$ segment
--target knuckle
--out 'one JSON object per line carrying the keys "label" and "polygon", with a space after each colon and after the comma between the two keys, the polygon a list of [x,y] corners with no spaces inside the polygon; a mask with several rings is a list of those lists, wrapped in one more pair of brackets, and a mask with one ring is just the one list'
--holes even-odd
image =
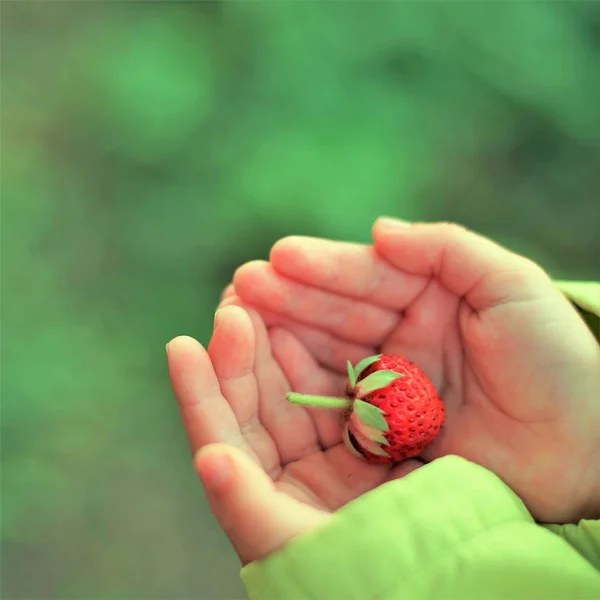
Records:
{"label": "knuckle", "polygon": [[532,259],[528,257],[520,256],[519,261],[522,273],[524,277],[531,279],[541,280],[542,279],[548,279],[550,278],[547,272],[540,264],[536,262]]}
{"label": "knuckle", "polygon": [[463,236],[469,233],[469,230],[463,225],[456,222],[447,221],[440,224],[441,231],[444,236],[449,239],[458,238]]}

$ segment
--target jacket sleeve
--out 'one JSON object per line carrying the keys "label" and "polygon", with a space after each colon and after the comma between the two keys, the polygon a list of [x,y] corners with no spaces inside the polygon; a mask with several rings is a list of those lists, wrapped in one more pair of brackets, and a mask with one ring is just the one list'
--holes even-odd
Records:
{"label": "jacket sleeve", "polygon": [[350,503],[337,512],[325,526],[294,539],[281,550],[242,569],[242,578],[251,600],[478,600],[484,597],[488,600],[600,600],[600,573],[587,555],[590,547],[576,542],[580,530],[582,539],[591,536],[590,548],[600,542],[599,531],[592,521],[585,531],[576,527],[571,531],[552,531],[536,524],[518,497],[490,471],[456,456],[447,456],[417,470],[403,478],[386,484]]}
{"label": "jacket sleeve", "polygon": [[[565,295],[575,306],[600,343],[600,282],[559,280],[555,282]],[[549,530],[565,539],[570,545],[576,549],[584,556],[600,571],[600,521],[585,520],[576,525],[546,525]]]}
{"label": "jacket sleeve", "polygon": [[572,302],[599,342],[600,340],[600,282],[590,281],[573,281],[559,280],[555,282],[564,295]]}

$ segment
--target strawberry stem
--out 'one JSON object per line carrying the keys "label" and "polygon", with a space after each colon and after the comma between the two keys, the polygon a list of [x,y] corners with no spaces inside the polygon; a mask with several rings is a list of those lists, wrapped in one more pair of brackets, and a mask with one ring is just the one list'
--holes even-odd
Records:
{"label": "strawberry stem", "polygon": [[347,399],[314,395],[307,395],[295,393],[287,393],[287,401],[295,405],[310,406],[320,408],[328,408],[342,410],[352,407],[353,401]]}

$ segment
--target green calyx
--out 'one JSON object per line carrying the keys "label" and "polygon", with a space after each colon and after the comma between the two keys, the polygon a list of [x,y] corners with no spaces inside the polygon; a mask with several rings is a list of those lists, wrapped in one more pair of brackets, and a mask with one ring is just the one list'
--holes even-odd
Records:
{"label": "green calyx", "polygon": [[395,380],[404,376],[403,374],[394,371],[386,370],[377,371],[369,375],[364,379],[359,381],[360,377],[365,370],[382,358],[382,354],[371,356],[361,360],[354,368],[349,360],[347,363],[348,382],[355,398],[363,398],[367,395],[379,389],[386,387]]}
{"label": "green calyx", "polygon": [[387,386],[397,379],[403,377],[403,375],[393,371],[378,371],[368,376],[356,384],[354,388],[354,394],[356,398],[363,398],[369,394]]}
{"label": "green calyx", "polygon": [[358,399],[354,401],[354,411],[361,422],[379,432],[385,432],[390,429],[384,416],[386,414],[381,409],[362,400]]}
{"label": "green calyx", "polygon": [[347,368],[349,384],[352,389],[355,387],[359,377],[365,369],[366,369],[370,366],[379,360],[383,356],[380,354],[378,355],[371,356],[361,360],[354,368],[350,361],[347,361]]}
{"label": "green calyx", "polygon": [[[382,443],[377,440],[365,435],[361,430],[354,427],[352,433],[352,437],[356,444],[360,450],[365,450],[376,456],[380,456],[389,458],[390,456],[384,447],[387,443]],[[344,437],[347,447],[349,443],[351,448],[355,448],[349,434]],[[350,429],[347,424],[346,428],[350,434]]]}
{"label": "green calyx", "polygon": [[347,366],[349,388],[354,399],[349,399],[315,395],[309,395],[294,393],[287,393],[288,402],[297,405],[343,410],[352,409],[352,419],[358,426],[362,434],[374,443],[386,445],[387,443],[382,433],[389,430],[384,411],[361,399],[378,390],[386,387],[395,380],[405,375],[397,372],[384,370],[375,372],[359,381],[361,374],[369,367],[378,361],[383,355],[379,354],[362,359],[354,368],[349,360]]}

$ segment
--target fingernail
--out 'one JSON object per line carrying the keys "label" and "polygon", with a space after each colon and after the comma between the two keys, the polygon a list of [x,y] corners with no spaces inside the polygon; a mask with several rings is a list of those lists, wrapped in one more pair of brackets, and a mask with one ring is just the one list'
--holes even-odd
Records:
{"label": "fingernail", "polygon": [[239,299],[235,296],[230,296],[222,300],[219,306],[219,310],[227,306],[234,304],[234,305],[239,303]]}
{"label": "fingernail", "polygon": [[169,351],[170,342],[168,342],[165,347],[166,353],[168,357]]}
{"label": "fingernail", "polygon": [[377,219],[377,223],[382,227],[395,230],[401,229],[405,229],[411,226],[410,222],[400,219],[392,217],[383,216]]}
{"label": "fingernail", "polygon": [[199,475],[205,487],[213,491],[218,491],[224,487],[231,478],[232,466],[231,459],[226,453],[207,448],[200,450],[196,458],[196,464]]}
{"label": "fingernail", "polygon": [[214,322],[213,324],[215,329],[217,326],[219,317],[219,313],[221,309],[220,308],[216,310],[214,316]]}

